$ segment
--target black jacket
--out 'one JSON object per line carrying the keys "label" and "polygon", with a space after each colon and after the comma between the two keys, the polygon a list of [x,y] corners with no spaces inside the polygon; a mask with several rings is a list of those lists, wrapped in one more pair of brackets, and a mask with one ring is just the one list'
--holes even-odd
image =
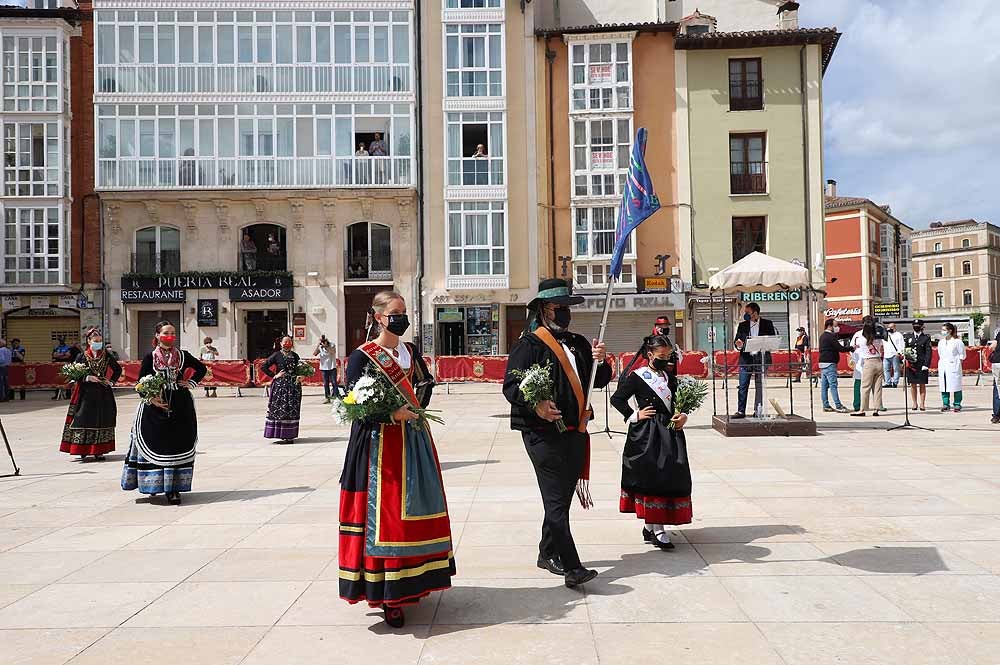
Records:
{"label": "black jacket", "polygon": [[917,334],[913,333],[907,333],[904,337],[904,343],[907,348],[913,348],[916,353],[917,359],[915,363],[911,363],[915,370],[919,370],[924,367],[930,367],[932,361],[933,349],[930,336],[924,333]]}
{"label": "black jacket", "polygon": [[630,398],[635,397],[638,409],[641,410],[650,406],[654,407],[658,413],[671,417],[674,412],[672,401],[669,409],[656,392],[638,375],[643,372],[652,371],[648,368],[640,368],[619,381],[617,390],[610,398],[611,405],[620,412],[627,422],[635,411],[629,403]]}
{"label": "black jacket", "polygon": [[[758,336],[775,336],[777,333],[772,321],[764,318],[760,318]],[[750,321],[743,321],[739,324],[734,341],[734,347],[737,340],[741,341],[745,344],[750,335]],[[752,354],[740,351],[739,365],[761,365],[761,354]],[[771,353],[766,353],[765,363],[771,364]]]}
{"label": "black jacket", "polygon": [[995,339],[996,345],[991,352],[989,358],[991,364],[1000,364],[1000,330],[998,330]]}
{"label": "black jacket", "polygon": [[[579,407],[569,381],[554,353],[535,334],[525,334],[514,346],[509,355],[503,389],[504,396],[511,405],[511,429],[519,431],[543,431],[554,434],[558,431],[556,425],[538,418],[533,408],[524,401],[519,389],[520,379],[514,376],[511,370],[526,370],[536,364],[544,365],[550,362],[555,386],[555,404],[562,413],[562,417],[566,426],[572,428],[579,424]],[[586,392],[593,365],[592,344],[583,336],[570,333],[563,339],[573,352],[582,387]],[[606,362],[600,365],[597,372],[595,388],[605,388],[612,380],[612,367]]]}
{"label": "black jacket", "polygon": [[832,331],[824,331],[819,340],[819,363],[827,363],[838,364],[840,360],[840,353],[851,353],[850,349],[844,345]]}

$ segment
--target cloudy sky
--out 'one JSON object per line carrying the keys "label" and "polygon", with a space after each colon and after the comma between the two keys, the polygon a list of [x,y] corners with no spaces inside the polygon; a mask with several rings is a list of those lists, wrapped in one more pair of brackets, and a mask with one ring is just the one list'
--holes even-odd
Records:
{"label": "cloudy sky", "polygon": [[825,78],[825,177],[838,180],[838,194],[866,197],[891,206],[895,215],[910,226],[924,229],[931,221],[970,218],[1000,224],[1000,45],[1000,11],[995,0],[801,0],[800,23],[803,27],[836,26],[843,34]]}

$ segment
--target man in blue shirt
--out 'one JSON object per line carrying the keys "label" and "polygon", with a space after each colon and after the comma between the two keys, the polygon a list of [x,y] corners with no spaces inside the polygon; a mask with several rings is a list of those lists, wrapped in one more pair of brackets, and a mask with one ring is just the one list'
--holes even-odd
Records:
{"label": "man in blue shirt", "polygon": [[[26,362],[26,351],[22,344],[20,339],[15,338],[10,341],[10,348],[12,357],[11,360],[12,364],[22,363]],[[26,399],[26,390],[23,384],[20,390],[20,396],[22,401]],[[13,389],[11,392],[11,399],[13,399]]]}
{"label": "man in blue shirt", "polygon": [[0,338],[0,402],[9,400],[9,392],[8,375],[12,357],[10,349],[7,347],[7,343],[5,339]]}

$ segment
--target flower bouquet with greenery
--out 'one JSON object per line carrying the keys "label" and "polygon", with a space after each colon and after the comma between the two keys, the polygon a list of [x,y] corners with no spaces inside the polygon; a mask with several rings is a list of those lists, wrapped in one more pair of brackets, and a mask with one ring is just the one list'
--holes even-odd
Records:
{"label": "flower bouquet with greenery", "polygon": [[332,413],[338,424],[344,425],[356,421],[373,421],[383,422],[390,421],[393,414],[399,409],[406,406],[420,417],[413,424],[419,429],[424,429],[429,422],[444,424],[443,419],[437,415],[438,411],[416,408],[410,404],[381,372],[369,368],[357,381],[345,397],[334,399]]}
{"label": "flower bouquet with greenery", "polygon": [[148,404],[152,404],[154,399],[160,399],[166,384],[165,378],[160,373],[155,373],[141,378],[137,383],[135,389],[143,401]]}
{"label": "flower bouquet with greenery", "polygon": [[[552,363],[548,361],[543,365],[536,363],[526,370],[511,369],[511,373],[515,378],[520,379],[519,389],[525,400],[532,409],[536,409],[538,404],[544,401],[553,401],[555,396],[555,385],[552,376]],[[567,428],[562,417],[554,422],[560,433],[566,432]]]}
{"label": "flower bouquet with greenery", "polygon": [[86,377],[90,375],[90,370],[88,364],[84,363],[66,363],[58,372],[69,382],[82,382],[86,380]]}
{"label": "flower bouquet with greenery", "polygon": [[914,347],[906,347],[903,352],[904,359],[909,363],[914,364],[918,362],[917,352]]}
{"label": "flower bouquet with greenery", "polygon": [[292,375],[301,385],[305,378],[313,376],[315,373],[315,369],[309,362],[300,361],[293,370]]}
{"label": "flower bouquet with greenery", "polygon": [[[681,377],[678,382],[678,386],[674,398],[674,410],[676,415],[682,413],[688,415],[694,412],[703,404],[709,393],[709,387],[707,383],[688,377]],[[669,426],[671,429],[675,429],[675,423],[671,422]]]}

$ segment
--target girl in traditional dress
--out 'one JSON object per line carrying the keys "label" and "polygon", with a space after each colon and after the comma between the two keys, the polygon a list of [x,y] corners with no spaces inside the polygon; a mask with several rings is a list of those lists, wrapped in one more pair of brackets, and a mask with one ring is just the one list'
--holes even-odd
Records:
{"label": "girl in traditional dress", "polygon": [[[941,411],[946,412],[953,409],[956,413],[962,411],[963,387],[962,365],[966,355],[966,346],[958,335],[956,326],[950,323],[945,323],[942,327],[940,340],[937,347],[939,359],[938,364],[938,379],[943,405]],[[954,395],[954,402],[949,398]]]}
{"label": "girl in traditional dress", "polygon": [[265,424],[264,437],[270,439],[280,439],[282,443],[291,443],[298,435],[302,395],[301,378],[295,375],[295,370],[301,359],[293,350],[293,341],[291,337],[285,336],[280,339],[280,348],[267,359],[261,369],[264,374],[273,379],[270,387],[268,409]]}
{"label": "girl in traditional dress", "polygon": [[138,489],[140,493],[153,496],[163,492],[171,505],[181,504],[180,493],[191,491],[197,439],[197,423],[194,403],[191,391],[207,373],[207,367],[191,354],[176,347],[176,331],[173,325],[165,321],[157,324],[153,350],[146,354],[140,370],[139,378],[155,374],[162,376],[166,383],[163,393],[150,404],[140,402],[131,431],[131,442],[122,477],[122,490]]}
{"label": "girl in traditional dress", "polygon": [[[434,591],[449,589],[455,572],[450,525],[438,456],[427,424],[415,428],[416,413],[407,405],[397,410],[388,421],[353,421],[341,482],[339,554],[340,597],[352,604],[362,601],[383,609],[386,623],[397,629],[405,624],[403,606],[416,602]],[[387,291],[376,295],[368,316],[369,340],[376,329],[379,336],[353,352],[348,359],[347,380],[348,390],[366,373],[386,376],[410,406],[424,408],[429,403],[434,382],[422,358],[413,345],[399,340],[409,327],[405,301],[398,293]]]}
{"label": "girl in traditional dress", "polygon": [[[692,482],[683,429],[688,417],[682,413],[674,415],[673,398],[668,370],[674,348],[664,336],[652,336],[646,338],[640,350],[648,365],[632,372],[620,381],[610,403],[629,421],[629,430],[623,454],[620,513],[633,513],[646,524],[643,530],[643,539],[662,550],[674,549],[666,525],[689,524],[692,520],[691,488]],[[638,409],[633,409],[628,400],[634,398]]]}
{"label": "girl in traditional dress", "polygon": [[115,432],[117,409],[112,387],[122,375],[122,369],[116,359],[106,352],[101,332],[92,327],[85,335],[86,348],[72,362],[87,364],[90,372],[85,380],[74,384],[59,451],[79,456],[83,462],[91,455],[95,460],[104,461],[104,455],[115,449]]}

